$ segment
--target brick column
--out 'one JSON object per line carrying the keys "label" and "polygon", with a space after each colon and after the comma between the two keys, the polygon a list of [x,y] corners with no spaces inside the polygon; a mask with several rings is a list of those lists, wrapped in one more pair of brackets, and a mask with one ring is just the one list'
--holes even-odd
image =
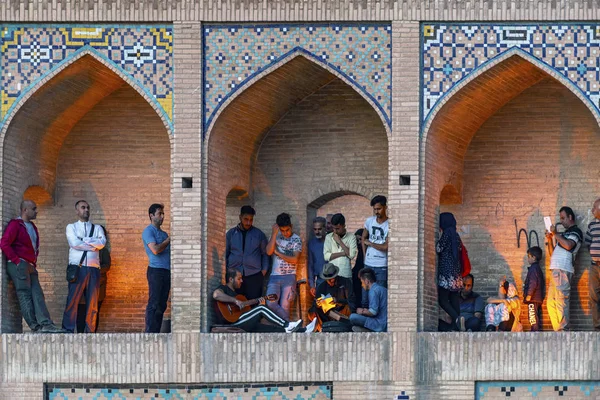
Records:
{"label": "brick column", "polygon": [[[172,332],[200,332],[201,298],[200,288],[202,279],[201,266],[201,218],[202,214],[201,199],[201,114],[201,23],[180,22],[173,25],[174,83],[174,134],[171,151],[172,159],[171,215],[172,239]],[[192,178],[192,188],[181,187],[183,178]]]}
{"label": "brick column", "polygon": [[[392,26],[393,31],[392,46],[392,102],[392,133],[389,143],[389,209],[391,217],[391,231],[389,249],[389,331],[415,331],[417,326],[418,260],[419,248],[418,231],[419,197],[418,189],[419,183],[419,103],[419,22],[394,22]],[[410,185],[401,182],[401,177],[410,177]]]}
{"label": "brick column", "polygon": [[392,133],[389,142],[389,210],[391,218],[389,252],[388,330],[395,333],[392,368],[395,381],[410,381],[414,379],[416,346],[414,346],[415,332],[418,328],[419,248],[419,137],[419,22],[396,22],[392,24]]}

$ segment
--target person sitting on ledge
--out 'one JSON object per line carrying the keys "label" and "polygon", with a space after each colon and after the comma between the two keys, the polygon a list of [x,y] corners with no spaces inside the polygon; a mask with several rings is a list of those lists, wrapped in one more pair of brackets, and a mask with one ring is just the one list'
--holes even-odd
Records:
{"label": "person sitting on ledge", "polygon": [[509,283],[504,276],[500,280],[498,294],[498,298],[490,298],[486,301],[490,304],[485,307],[486,331],[508,331],[519,332],[523,330],[520,320],[521,304],[516,287],[513,283]]}
{"label": "person sitting on ledge", "polygon": [[[483,321],[484,305],[484,300],[479,294],[473,291],[474,282],[474,278],[472,274],[469,274],[463,278],[463,288],[460,293],[460,314],[458,327],[460,331],[477,332],[481,330],[481,322]],[[448,332],[453,330],[453,324],[440,319],[439,321],[438,330],[441,332]]]}
{"label": "person sitting on ledge", "polygon": [[[221,324],[228,324],[239,328],[247,332],[284,332],[288,333],[297,332],[301,332],[312,333],[316,324],[316,319],[311,322],[306,328],[302,328],[302,319],[294,322],[289,322],[281,318],[267,307],[265,298],[253,299],[245,302],[244,297],[235,292],[241,288],[243,281],[242,274],[239,270],[231,268],[226,271],[226,279],[227,283],[218,287],[213,293],[213,298],[215,302],[216,313]],[[260,305],[248,311],[242,311],[247,307],[251,305],[250,303],[257,303]],[[260,324],[261,318],[264,318],[274,325]],[[234,322],[231,322],[232,319],[238,319]],[[224,315],[224,311],[229,315]]]}
{"label": "person sitting on ledge", "polygon": [[375,273],[372,268],[364,268],[359,271],[359,276],[363,289],[368,291],[368,300],[369,308],[357,308],[356,313],[350,314],[350,322],[354,325],[353,332],[368,331],[383,332],[387,330],[387,289],[380,285],[376,282]]}
{"label": "person sitting on ledge", "polygon": [[317,323],[320,328],[324,322],[346,320],[349,315],[356,310],[355,305],[355,298],[351,279],[339,276],[339,268],[332,263],[327,263],[323,267],[320,277],[322,281],[317,289],[313,305],[308,312],[310,318],[317,318]]}

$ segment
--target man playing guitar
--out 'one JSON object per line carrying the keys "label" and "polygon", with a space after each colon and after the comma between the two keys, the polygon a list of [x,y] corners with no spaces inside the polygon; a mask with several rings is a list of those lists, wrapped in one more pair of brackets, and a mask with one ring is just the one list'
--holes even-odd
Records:
{"label": "man playing guitar", "polygon": [[[309,333],[314,330],[315,321],[307,326],[306,329],[302,328],[302,320],[291,322],[285,321],[264,305],[266,301],[264,297],[256,300],[243,301],[235,297],[239,295],[235,292],[241,287],[243,280],[242,275],[240,271],[236,269],[228,269],[226,273],[226,284],[218,287],[213,293],[217,314],[221,323],[228,324],[242,329],[247,332],[284,332],[289,333],[303,331]],[[236,311],[242,310],[252,303],[256,303],[257,301],[260,305],[245,312],[242,312],[237,321],[232,323],[228,321],[222,310],[226,311],[229,309]],[[275,325],[269,325],[261,324],[260,321],[263,317]]]}

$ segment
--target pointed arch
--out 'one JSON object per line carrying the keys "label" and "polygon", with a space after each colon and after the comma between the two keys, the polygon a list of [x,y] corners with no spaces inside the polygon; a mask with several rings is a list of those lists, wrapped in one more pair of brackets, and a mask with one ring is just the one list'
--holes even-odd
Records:
{"label": "pointed arch", "polygon": [[550,66],[520,49],[514,47],[482,65],[453,87],[436,105],[422,126],[420,142],[420,157],[423,161],[420,165],[420,193],[421,203],[419,223],[420,229],[421,253],[419,257],[419,272],[420,290],[418,300],[420,329],[435,330],[437,323],[437,304],[431,299],[436,299],[435,270],[435,251],[434,247],[439,207],[448,199],[448,205],[457,205],[459,198],[455,196],[463,193],[464,164],[465,156],[473,138],[485,122],[502,108],[526,90],[539,83],[552,81],[556,82],[573,94],[590,112],[597,124],[600,124],[600,114],[588,97],[571,81]]}
{"label": "pointed arch", "polygon": [[50,81],[70,66],[76,63],[84,57],[87,56],[91,57],[100,63],[130,86],[144,98],[152,107],[160,117],[171,137],[172,135],[172,124],[166,112],[151,93],[136,79],[131,76],[126,72],[91,46],[87,45],[82,47],[68,57],[61,61],[58,65],[36,80],[26,88],[22,92],[18,98],[11,106],[7,113],[0,122],[2,125],[2,129],[0,133],[0,142],[4,142],[5,136],[13,118],[34,94],[36,93]]}
{"label": "pointed arch", "polygon": [[297,47],[282,55],[267,68],[258,71],[251,75],[234,88],[210,115],[206,118],[204,134],[205,141],[209,141],[208,140],[217,120],[220,116],[234,100],[261,79],[282,67],[298,57],[302,57],[308,60],[337,77],[350,86],[368,102],[378,115],[385,127],[388,140],[391,134],[391,118],[386,115],[381,106],[366,90],[345,73],[329,63],[325,62],[318,56],[300,47]]}

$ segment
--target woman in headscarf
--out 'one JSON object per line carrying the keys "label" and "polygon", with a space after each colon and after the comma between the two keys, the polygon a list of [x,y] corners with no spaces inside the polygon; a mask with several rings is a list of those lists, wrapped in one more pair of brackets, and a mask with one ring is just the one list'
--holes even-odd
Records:
{"label": "woman in headscarf", "polygon": [[440,214],[439,225],[441,235],[436,247],[438,258],[437,282],[438,286],[438,302],[440,306],[452,319],[453,330],[460,330],[460,291],[463,287],[463,284],[460,261],[460,253],[462,244],[459,236],[456,230],[456,220],[452,213],[445,212]]}

